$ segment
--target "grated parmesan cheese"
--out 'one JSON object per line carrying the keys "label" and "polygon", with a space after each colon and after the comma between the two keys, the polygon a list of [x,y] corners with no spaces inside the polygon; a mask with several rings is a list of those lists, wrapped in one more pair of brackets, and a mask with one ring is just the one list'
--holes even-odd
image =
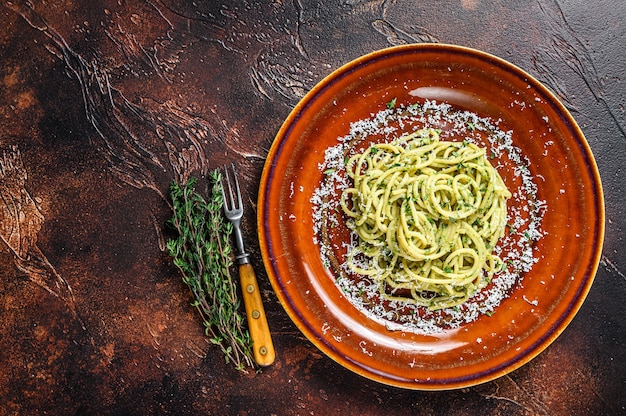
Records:
{"label": "grated parmesan cheese", "polygon": [[[365,119],[352,123],[348,135],[337,138],[337,144],[326,149],[323,162],[318,165],[325,178],[314,191],[311,200],[313,206],[314,242],[319,248],[322,261],[335,277],[335,283],[344,296],[361,312],[390,330],[423,334],[431,334],[454,328],[476,320],[479,316],[493,314],[515,285],[521,283],[524,273],[528,272],[538,260],[534,254],[534,246],[544,235],[541,224],[547,203],[536,198],[538,189],[530,170],[530,162],[512,142],[513,131],[503,131],[499,126],[501,121],[478,116],[474,112],[457,110],[448,104],[428,100],[423,103],[382,110]],[[349,250],[357,245],[357,236],[351,233],[344,239],[338,230],[347,232],[346,221],[350,221],[339,211],[339,201],[342,191],[350,186],[345,164],[348,157],[371,143],[388,141],[424,127],[442,128],[441,137],[475,142],[487,148],[487,154],[496,169],[507,169],[513,172],[513,199],[517,202],[508,208],[507,225],[508,231],[494,250],[508,266],[495,275],[490,284],[460,306],[437,311],[400,301],[383,300],[379,295],[379,284],[361,276],[355,276],[347,266],[346,257]],[[536,301],[523,300],[536,307]]]}

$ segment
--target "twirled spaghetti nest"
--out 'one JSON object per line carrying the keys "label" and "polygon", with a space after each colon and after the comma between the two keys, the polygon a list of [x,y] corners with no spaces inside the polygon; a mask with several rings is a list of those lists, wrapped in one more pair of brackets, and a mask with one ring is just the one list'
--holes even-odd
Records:
{"label": "twirled spaghetti nest", "polygon": [[347,225],[358,235],[358,243],[348,252],[348,265],[354,272],[372,277],[380,284],[380,293],[386,298],[410,302],[437,309],[459,305],[489,283],[492,276],[503,264],[493,250],[498,240],[504,233],[506,221],[506,202],[511,195],[495,168],[490,164],[483,149],[470,142],[439,141],[439,132],[433,129],[423,129],[388,143],[376,144],[351,157],[346,164],[348,175],[353,179],[353,186],[344,190],[340,202],[344,212],[351,218]]}

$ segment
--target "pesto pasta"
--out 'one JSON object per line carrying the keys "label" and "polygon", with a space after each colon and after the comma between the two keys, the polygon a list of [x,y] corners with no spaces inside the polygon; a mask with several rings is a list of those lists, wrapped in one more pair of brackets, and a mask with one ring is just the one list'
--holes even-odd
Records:
{"label": "pesto pasta", "polygon": [[485,156],[485,150],[470,142],[441,141],[437,129],[422,129],[388,143],[376,144],[349,158],[346,168],[353,185],[344,190],[340,199],[341,208],[349,218],[348,227],[358,235],[357,242],[348,252],[348,265],[353,272],[368,276],[379,284],[379,291],[384,298],[419,304],[435,310],[459,305],[488,284],[494,273],[502,267],[502,262],[493,250],[505,229],[507,215],[506,202],[511,196],[501,177]]}

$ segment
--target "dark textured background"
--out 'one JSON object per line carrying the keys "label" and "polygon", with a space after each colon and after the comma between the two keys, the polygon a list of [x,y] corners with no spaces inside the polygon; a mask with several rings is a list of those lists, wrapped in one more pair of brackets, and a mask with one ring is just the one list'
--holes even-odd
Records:
{"label": "dark textured background", "polygon": [[[215,414],[266,415],[393,414],[611,415],[626,414],[626,262],[623,237],[624,217],[622,192],[626,184],[622,167],[626,160],[626,48],[625,1],[488,0],[432,1],[198,1],[0,1],[0,174],[0,414],[70,414]],[[604,251],[596,280],[579,314],[554,344],[523,368],[487,384],[452,392],[413,392],[384,386],[352,374],[318,352],[296,329],[276,299],[265,275],[254,234],[255,211],[247,210],[246,231],[260,280],[278,355],[277,363],[259,373],[244,375],[233,370],[205,338],[185,287],[164,252],[164,222],[170,213],[166,197],[168,184],[234,160],[241,168],[249,204],[253,208],[265,156],[283,120],[305,92],[334,69],[363,54],[388,46],[418,42],[441,42],[473,47],[503,57],[534,75],[560,97],[581,126],[596,157],[605,189],[607,227]]]}

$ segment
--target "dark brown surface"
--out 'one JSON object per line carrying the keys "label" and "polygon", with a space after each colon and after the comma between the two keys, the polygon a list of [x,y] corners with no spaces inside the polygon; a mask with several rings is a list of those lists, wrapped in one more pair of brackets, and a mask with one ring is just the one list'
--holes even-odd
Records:
{"label": "dark brown surface", "polygon": [[[625,73],[626,3],[609,0],[590,2],[461,0],[418,4],[406,1],[283,2],[226,2],[0,1],[0,149],[0,238],[0,414],[395,414],[495,414],[606,415],[626,413],[626,261],[624,255],[622,193],[626,183],[621,167],[626,161]],[[579,314],[557,341],[530,363],[493,382],[460,391],[429,393],[394,389],[356,376],[319,353],[296,329],[276,299],[265,276],[254,235],[254,209],[247,210],[246,232],[260,281],[278,356],[275,364],[257,374],[242,375],[231,368],[205,338],[185,287],[162,249],[169,208],[165,197],[169,183],[234,160],[241,168],[250,207],[254,205],[265,156],[282,121],[304,93],[331,70],[367,52],[405,42],[446,42],[477,48],[509,60],[534,75],[560,97],[581,126],[596,157],[605,189],[607,225],[604,252],[596,280]]]}

